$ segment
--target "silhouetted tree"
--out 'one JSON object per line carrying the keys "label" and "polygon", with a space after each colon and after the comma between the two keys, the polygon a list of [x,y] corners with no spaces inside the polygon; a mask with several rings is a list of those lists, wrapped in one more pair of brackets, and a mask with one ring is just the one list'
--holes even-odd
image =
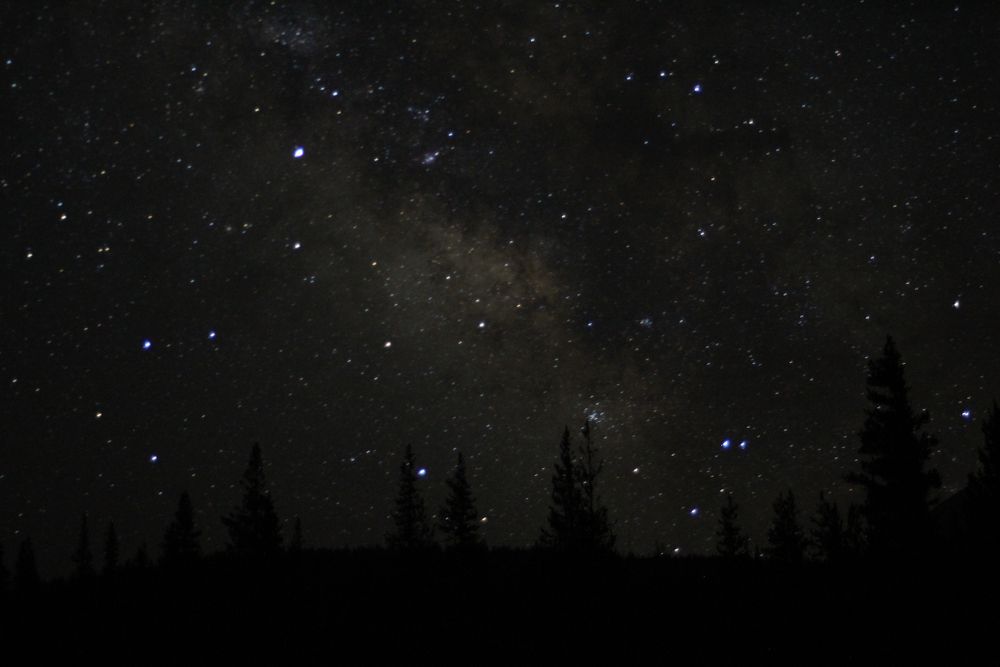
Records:
{"label": "silhouetted tree", "polygon": [[744,558],[749,556],[749,538],[743,534],[738,523],[739,510],[732,493],[727,493],[726,502],[721,509],[718,529],[716,534],[717,542],[716,548],[720,556],[726,559]]}
{"label": "silhouetted tree", "polygon": [[440,512],[439,528],[444,533],[446,544],[454,549],[467,550],[481,546],[478,517],[475,507],[475,503],[467,477],[465,464],[461,452],[459,452],[455,469],[452,475],[447,479],[448,495]]}
{"label": "silhouetted tree", "polygon": [[780,493],[773,504],[774,515],[771,526],[768,531],[768,556],[775,561],[787,564],[797,564],[802,562],[805,548],[805,541],[799,520],[793,492],[789,489],[786,493]]}
{"label": "silhouetted tree", "polygon": [[144,540],[143,542],[141,542],[132,558],[128,563],[129,567],[136,569],[144,569],[149,566],[149,560],[147,544]]}
{"label": "silhouetted tree", "polygon": [[119,563],[119,542],[114,522],[110,521],[105,535],[104,552],[104,574],[110,574],[117,570]]}
{"label": "silhouetted tree", "polygon": [[984,438],[983,446],[978,449],[979,468],[969,476],[968,495],[970,529],[973,545],[978,553],[985,555],[994,555],[1000,548],[1000,410],[995,399],[981,425]]}
{"label": "silhouetted tree", "polygon": [[296,555],[302,552],[303,544],[302,526],[300,517],[296,516],[293,523],[293,529],[288,548],[289,552]]}
{"label": "silhouetted tree", "polygon": [[845,526],[837,504],[827,499],[821,490],[816,511],[812,518],[811,543],[816,558],[832,563],[837,563],[843,560],[845,553]]}
{"label": "silhouetted tree", "polygon": [[596,551],[613,551],[616,539],[609,522],[607,508],[601,500],[597,490],[596,480],[603,468],[603,461],[598,458],[598,451],[592,441],[590,423],[587,419],[581,430],[583,441],[580,451],[580,462],[577,468],[577,473],[582,501],[581,542],[584,549]]}
{"label": "silhouetted tree", "polygon": [[0,597],[6,592],[10,577],[9,572],[6,566],[4,549],[3,547],[3,543],[0,543]]}
{"label": "silhouetted tree", "polygon": [[849,559],[855,559],[864,555],[867,551],[867,531],[866,529],[863,508],[856,504],[852,504],[848,507],[848,511],[844,535],[844,556]]}
{"label": "silhouetted tree", "polygon": [[81,527],[77,547],[72,556],[72,561],[75,567],[75,576],[79,578],[86,578],[94,575],[93,561],[93,557],[90,545],[89,531],[87,517],[84,512],[81,521]]}
{"label": "silhouetted tree", "polygon": [[162,545],[162,562],[166,567],[189,566],[200,557],[200,533],[195,524],[193,507],[189,495],[186,491],[181,494],[173,519],[166,529]]}
{"label": "silhouetted tree", "polygon": [[559,456],[555,464],[555,471],[552,478],[552,492],[547,528],[543,528],[539,542],[541,546],[563,551],[579,550],[580,544],[580,533],[583,520],[583,498],[578,483],[577,467],[573,457],[569,431],[565,426],[560,445]]}
{"label": "silhouetted tree", "polygon": [[21,543],[18,553],[15,568],[15,587],[18,592],[28,594],[32,593],[38,588],[39,582],[39,576],[33,546],[30,538],[26,537]]}
{"label": "silhouetted tree", "polygon": [[910,404],[901,357],[890,335],[886,341],[881,358],[868,361],[867,394],[872,406],[867,412],[859,450],[862,472],[849,474],[846,480],[863,485],[867,493],[863,509],[868,529],[869,548],[874,555],[885,557],[909,554],[914,556],[927,546],[930,536],[930,514],[931,492],[942,484],[937,470],[925,471],[925,465],[937,442],[935,438],[922,430],[929,420],[927,411],[915,414]]}
{"label": "silhouetted tree", "polygon": [[407,444],[404,451],[403,461],[400,466],[399,487],[392,516],[394,528],[386,537],[387,544],[392,549],[402,551],[415,551],[430,548],[433,544],[433,533],[427,519],[424,502],[417,486],[417,472],[412,446]]}
{"label": "silhouetted tree", "polygon": [[267,487],[260,447],[255,443],[252,448],[247,468],[241,481],[243,496],[241,504],[222,520],[228,530],[230,541],[228,547],[230,552],[243,556],[258,558],[270,558],[280,553],[282,545],[281,525],[274,508],[273,502]]}

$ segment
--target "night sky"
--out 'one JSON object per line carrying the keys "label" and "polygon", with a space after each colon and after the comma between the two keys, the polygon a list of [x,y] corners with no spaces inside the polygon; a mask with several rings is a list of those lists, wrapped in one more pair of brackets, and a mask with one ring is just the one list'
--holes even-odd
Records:
{"label": "night sky", "polygon": [[43,576],[66,571],[83,510],[98,534],[114,518],[127,555],[145,540],[154,556],[181,491],[190,491],[209,552],[225,544],[220,516],[239,502],[238,482],[253,442],[261,442],[277,510],[286,521],[301,515],[308,546],[382,544],[405,443],[414,445],[429,509],[438,508],[458,449],[465,455],[489,544],[528,545],[545,520],[559,436],[589,418],[606,464],[599,481],[623,550],[710,553],[724,491],[734,492],[745,528],[761,544],[776,494],[790,486],[809,512],[822,489],[842,501],[862,499],[841,479],[854,463],[864,416],[866,362],[892,333],[904,357],[916,407],[929,409],[946,495],[962,487],[975,462],[981,415],[1000,390],[998,171],[998,13],[962,3],[786,2],[760,7],[723,2],[283,2],[7,3],[0,20],[2,240],[0,244],[0,538],[10,555],[25,534],[35,542]]}

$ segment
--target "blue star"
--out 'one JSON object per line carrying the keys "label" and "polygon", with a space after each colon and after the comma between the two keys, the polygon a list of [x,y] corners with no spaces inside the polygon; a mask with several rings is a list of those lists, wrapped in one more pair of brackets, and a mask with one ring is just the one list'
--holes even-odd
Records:
{"label": "blue star", "polygon": [[427,476],[427,469],[425,468],[421,468],[417,470],[417,476],[422,478]]}
{"label": "blue star", "polygon": [[149,350],[152,346],[152,342],[148,339],[147,339],[143,341],[142,345],[142,349],[145,350]]}
{"label": "blue star", "polygon": [[293,151],[293,157],[296,159],[302,158],[304,155],[304,147],[298,145]]}

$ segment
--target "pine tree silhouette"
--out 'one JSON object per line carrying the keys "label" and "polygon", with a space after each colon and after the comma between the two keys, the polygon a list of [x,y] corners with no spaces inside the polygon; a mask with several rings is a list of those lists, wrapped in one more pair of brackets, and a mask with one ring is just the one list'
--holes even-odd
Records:
{"label": "pine tree silhouette", "polygon": [[143,542],[141,542],[132,558],[128,563],[129,568],[142,570],[149,566],[149,560],[147,544],[144,540]]}
{"label": "pine tree silhouette", "polygon": [[868,361],[867,395],[873,407],[868,410],[863,430],[859,434],[861,441],[860,451],[862,473],[851,473],[845,478],[866,488],[866,498],[863,510],[867,522],[869,549],[876,557],[917,557],[929,543],[931,530],[930,515],[931,493],[942,485],[937,470],[925,471],[925,465],[937,442],[935,438],[922,430],[929,420],[928,412],[914,413],[909,400],[909,390],[904,377],[904,364],[891,336],[886,341],[881,358]]}
{"label": "pine tree silhouette", "polygon": [[188,493],[186,491],[181,494],[173,519],[166,529],[162,545],[162,561],[165,567],[183,567],[192,565],[200,556],[200,533],[195,524],[193,507]]}
{"label": "pine tree silhouette", "polygon": [[17,591],[23,594],[32,594],[37,590],[40,580],[33,547],[31,540],[26,537],[21,543],[18,553],[15,568],[15,587]]}
{"label": "pine tree silhouette", "polygon": [[293,523],[293,529],[288,548],[290,554],[301,554],[303,546],[302,524],[300,517],[296,516]]}
{"label": "pine tree silhouette", "polygon": [[119,542],[114,522],[110,521],[105,535],[104,554],[104,566],[103,571],[106,575],[114,572],[118,569],[119,561]]}
{"label": "pine tree silhouette", "polygon": [[439,528],[444,533],[446,544],[453,549],[468,550],[481,546],[482,542],[479,535],[479,523],[471,488],[467,478],[465,465],[461,452],[459,452],[455,469],[452,475],[447,479],[448,495],[440,512]]}
{"label": "pine tree silhouette", "polygon": [[979,468],[969,476],[968,493],[969,517],[972,546],[977,554],[985,556],[995,556],[1000,549],[1000,469],[1000,409],[995,399],[990,410],[982,421],[983,446],[978,449]]}
{"label": "pine tree silhouette", "polygon": [[552,479],[552,494],[548,517],[547,528],[543,528],[539,542],[541,546],[561,551],[572,551],[580,549],[580,533],[583,520],[583,498],[578,485],[577,467],[573,457],[569,431],[568,427],[564,427],[564,431],[560,443],[559,456],[555,464],[555,469]]}
{"label": "pine tree silhouette", "polygon": [[252,448],[247,468],[241,481],[243,496],[241,504],[222,520],[228,530],[230,541],[228,545],[229,552],[242,556],[254,558],[273,558],[280,553],[282,546],[281,524],[276,514],[270,494],[267,487],[260,447],[255,443]]}
{"label": "pine tree silhouette", "polygon": [[5,553],[3,543],[0,543],[0,598],[2,598],[7,590],[10,577],[10,574],[6,566]]}
{"label": "pine tree silhouette", "polygon": [[424,501],[417,487],[417,472],[412,446],[407,444],[404,451],[403,461],[400,467],[399,489],[395,502],[395,508],[392,514],[394,529],[386,535],[386,540],[389,548],[399,551],[417,551],[427,549],[433,546],[433,533],[426,516]]}
{"label": "pine tree silhouette", "polygon": [[779,494],[773,505],[774,515],[771,527],[768,532],[768,556],[775,561],[787,564],[798,564],[802,562],[804,554],[805,541],[799,520],[793,492],[789,489],[785,494]]}
{"label": "pine tree silhouette", "polygon": [[749,556],[749,540],[747,536],[743,535],[738,523],[739,510],[732,493],[727,493],[726,500],[720,511],[719,527],[716,533],[717,543],[717,550],[720,556],[728,560],[739,558],[745,558]]}
{"label": "pine tree silhouette", "polygon": [[94,574],[93,559],[90,543],[88,524],[86,513],[83,513],[81,521],[81,527],[77,547],[72,556],[72,561],[75,567],[74,573],[77,578],[88,578]]}
{"label": "pine tree silhouette", "polygon": [[603,462],[597,458],[598,451],[592,441],[590,423],[588,419],[581,430],[583,441],[580,452],[580,462],[577,468],[577,476],[580,486],[580,493],[582,501],[581,532],[581,542],[584,549],[591,551],[613,551],[615,543],[615,536],[609,523],[607,507],[602,503],[596,485],[597,477],[603,469]]}
{"label": "pine tree silhouette", "polygon": [[845,526],[837,504],[827,499],[825,495],[821,490],[816,511],[812,518],[812,526],[810,541],[816,558],[830,563],[838,563],[844,560],[845,554]]}

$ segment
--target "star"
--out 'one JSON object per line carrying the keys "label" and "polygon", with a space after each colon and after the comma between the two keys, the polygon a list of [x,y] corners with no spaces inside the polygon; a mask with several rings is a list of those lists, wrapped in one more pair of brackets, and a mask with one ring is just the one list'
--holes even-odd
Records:
{"label": "star", "polygon": [[303,146],[298,146],[294,148],[292,155],[294,159],[299,159],[303,157],[305,152]]}
{"label": "star", "polygon": [[142,345],[142,349],[144,350],[148,350],[152,347],[152,343],[151,340],[147,339],[143,341]]}

